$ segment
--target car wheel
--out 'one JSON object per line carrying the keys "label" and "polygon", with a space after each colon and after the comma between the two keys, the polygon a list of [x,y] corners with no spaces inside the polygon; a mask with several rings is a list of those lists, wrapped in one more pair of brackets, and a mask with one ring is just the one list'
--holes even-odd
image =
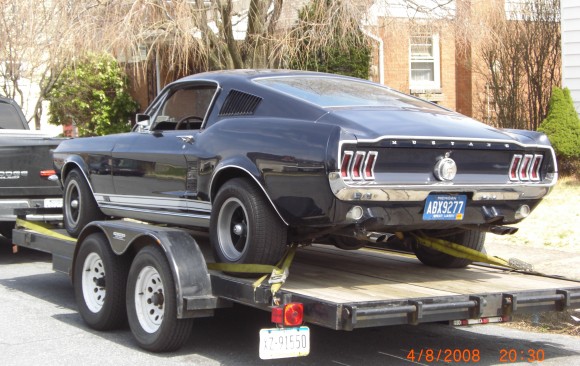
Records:
{"label": "car wheel", "polygon": [[88,236],[82,243],[76,258],[74,266],[74,290],[79,312],[86,323],[92,328],[98,330],[108,330],[118,328],[126,324],[125,293],[128,269],[128,264],[124,258],[117,255],[113,252],[104,234],[96,233]]}
{"label": "car wheel", "polygon": [[140,347],[153,352],[167,352],[179,349],[188,339],[192,328],[192,319],[177,319],[177,303],[174,279],[166,257],[161,248],[157,246],[147,246],[138,252],[130,268],[127,285],[126,300],[129,325],[136,340]]}
{"label": "car wheel", "polygon": [[79,170],[75,169],[69,173],[65,180],[64,189],[63,215],[64,227],[69,234],[74,237],[78,237],[85,226],[90,222],[103,219],[105,217],[100,210],[85,179]]}
{"label": "car wheel", "polygon": [[238,178],[229,181],[222,186],[215,198],[211,215],[210,232],[210,239],[216,260],[220,262],[233,263],[276,264],[284,254],[287,243],[287,228],[261,192],[252,182],[246,179]]}
{"label": "car wheel", "polygon": [[[424,246],[414,242],[412,245],[414,253],[421,262],[427,265],[442,268],[462,268],[467,266],[473,262],[467,259],[454,257],[452,256]],[[485,232],[472,230],[465,230],[460,232],[450,233],[450,235],[445,235],[445,232],[440,232],[434,233],[432,235],[440,238],[466,247],[481,252],[483,249],[485,238]]]}

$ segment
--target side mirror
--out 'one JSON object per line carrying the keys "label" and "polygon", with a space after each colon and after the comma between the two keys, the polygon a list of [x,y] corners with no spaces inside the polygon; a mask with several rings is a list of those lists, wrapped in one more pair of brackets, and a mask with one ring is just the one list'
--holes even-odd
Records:
{"label": "side mirror", "polygon": [[136,124],[133,130],[133,131],[138,132],[147,132],[149,129],[150,120],[150,116],[146,114],[142,114],[140,113],[136,115]]}

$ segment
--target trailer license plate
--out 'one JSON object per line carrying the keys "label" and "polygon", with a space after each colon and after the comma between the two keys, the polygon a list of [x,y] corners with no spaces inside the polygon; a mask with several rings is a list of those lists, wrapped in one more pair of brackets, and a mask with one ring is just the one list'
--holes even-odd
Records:
{"label": "trailer license plate", "polygon": [[447,220],[458,221],[463,220],[467,198],[466,195],[429,195],[427,198],[424,209],[423,220]]}
{"label": "trailer license plate", "polygon": [[307,326],[303,326],[296,328],[284,328],[260,329],[260,338],[259,355],[261,359],[273,359],[294,357],[307,356],[310,351],[310,330]]}
{"label": "trailer license plate", "polygon": [[63,206],[63,202],[62,198],[57,198],[53,199],[44,199],[44,207],[47,208],[62,208]]}

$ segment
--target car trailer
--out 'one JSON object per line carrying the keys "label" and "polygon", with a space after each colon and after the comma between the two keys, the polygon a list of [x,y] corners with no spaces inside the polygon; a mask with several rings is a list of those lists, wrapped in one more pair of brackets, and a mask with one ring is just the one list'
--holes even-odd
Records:
{"label": "car trailer", "polygon": [[[146,350],[164,352],[177,350],[188,338],[192,328],[192,318],[212,316],[215,309],[238,303],[268,311],[274,326],[260,331],[260,357],[264,359],[304,356],[310,352],[309,329],[305,324],[314,324],[336,330],[352,330],[357,328],[437,322],[448,322],[453,325],[481,324],[510,321],[513,313],[559,311],[580,306],[580,282],[486,265],[473,265],[459,269],[444,269],[425,266],[412,255],[371,248],[347,251],[324,245],[312,245],[298,248],[291,266],[291,274],[286,277],[286,268],[277,268],[270,281],[232,275],[217,269],[229,269],[214,263],[208,247],[198,244],[190,232],[186,230],[123,220],[93,222],[86,227],[77,240],[63,234],[64,230],[54,230],[20,219],[13,233],[13,244],[53,254],[53,270],[65,273],[71,277],[79,310],[86,323],[94,329],[106,330],[121,326],[126,315],[137,343]],[[18,215],[25,217],[26,209]]]}

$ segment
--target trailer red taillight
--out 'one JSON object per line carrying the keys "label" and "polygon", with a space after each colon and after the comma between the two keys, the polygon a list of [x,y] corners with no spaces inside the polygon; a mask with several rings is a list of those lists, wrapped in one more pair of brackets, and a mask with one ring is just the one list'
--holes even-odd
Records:
{"label": "trailer red taillight", "polygon": [[363,151],[359,151],[355,152],[351,151],[345,151],[343,154],[341,164],[341,177],[346,179],[357,180],[374,180],[375,178],[374,170],[378,154],[376,151],[371,151],[367,152]]}
{"label": "trailer red taillight", "polygon": [[302,303],[288,303],[287,305],[272,308],[272,313],[271,318],[272,322],[277,324],[281,326],[287,326],[291,327],[298,326],[302,325],[303,322],[304,308]]}

